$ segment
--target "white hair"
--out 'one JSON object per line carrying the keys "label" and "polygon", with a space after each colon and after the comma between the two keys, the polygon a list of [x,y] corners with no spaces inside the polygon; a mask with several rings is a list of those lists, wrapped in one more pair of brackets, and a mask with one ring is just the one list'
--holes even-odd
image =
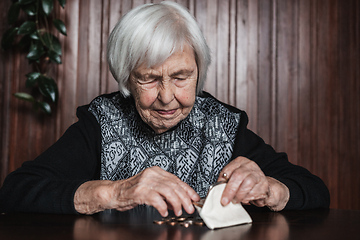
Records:
{"label": "white hair", "polygon": [[130,92],[128,88],[128,84],[130,73],[142,64],[147,64],[147,67],[152,67],[163,63],[174,53],[180,50],[187,44],[193,48],[198,69],[197,95],[201,91],[205,81],[208,67],[211,61],[210,52],[204,37],[200,29],[193,16],[189,13],[187,9],[176,3],[168,1],[165,1],[158,4],[146,4],[135,8],[128,12],[116,25],[110,35],[107,48],[107,56],[110,70],[119,85],[120,92],[125,96],[129,96]]}

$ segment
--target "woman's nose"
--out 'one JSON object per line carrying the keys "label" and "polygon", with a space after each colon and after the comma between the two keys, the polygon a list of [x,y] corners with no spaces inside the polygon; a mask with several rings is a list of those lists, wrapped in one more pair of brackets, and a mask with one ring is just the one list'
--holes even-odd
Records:
{"label": "woman's nose", "polygon": [[160,84],[159,89],[160,87],[158,94],[158,99],[165,105],[169,104],[174,98],[174,85],[171,81],[167,81],[164,83]]}

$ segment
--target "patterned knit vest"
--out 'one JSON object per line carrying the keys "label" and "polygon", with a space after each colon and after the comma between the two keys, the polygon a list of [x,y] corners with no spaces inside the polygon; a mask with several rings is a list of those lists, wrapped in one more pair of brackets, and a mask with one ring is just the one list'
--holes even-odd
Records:
{"label": "patterned knit vest", "polygon": [[177,126],[161,134],[156,134],[148,125],[143,122],[136,109],[133,98],[123,98],[119,93],[110,98],[101,96],[97,98],[90,104],[89,110],[95,117],[101,126],[101,169],[100,178],[106,180],[113,180],[126,179],[141,172],[145,169],[154,166],[158,166],[167,171],[174,174],[189,185],[202,197],[206,196],[209,186],[216,181],[221,170],[230,160],[240,119],[240,113],[232,112],[216,100],[210,97],[197,97],[193,108],[187,117],[176,125]]}

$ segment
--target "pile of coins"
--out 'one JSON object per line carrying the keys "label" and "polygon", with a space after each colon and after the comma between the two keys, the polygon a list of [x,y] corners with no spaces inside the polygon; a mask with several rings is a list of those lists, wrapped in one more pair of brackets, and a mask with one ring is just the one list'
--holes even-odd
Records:
{"label": "pile of coins", "polygon": [[191,225],[203,226],[204,224],[204,223],[200,217],[166,217],[161,220],[154,220],[154,223],[159,225],[166,224],[173,226],[178,225],[186,227],[188,227]]}

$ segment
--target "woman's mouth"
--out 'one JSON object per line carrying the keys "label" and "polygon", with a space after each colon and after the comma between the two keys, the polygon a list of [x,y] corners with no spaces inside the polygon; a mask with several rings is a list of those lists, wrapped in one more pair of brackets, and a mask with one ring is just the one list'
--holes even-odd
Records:
{"label": "woman's mouth", "polygon": [[173,110],[155,110],[161,115],[167,116],[165,115],[171,115],[175,113],[176,111],[176,109],[171,109]]}

